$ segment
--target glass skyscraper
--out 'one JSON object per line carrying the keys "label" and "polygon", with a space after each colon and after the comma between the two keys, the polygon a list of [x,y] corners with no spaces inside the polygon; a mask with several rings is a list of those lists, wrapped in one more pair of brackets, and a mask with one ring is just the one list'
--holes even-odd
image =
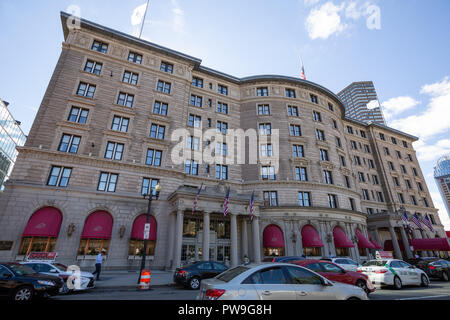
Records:
{"label": "glass skyscraper", "polygon": [[3,185],[10,173],[14,164],[18,153],[15,146],[23,146],[26,140],[26,136],[21,129],[19,124],[12,116],[8,109],[8,103],[0,99],[0,190],[3,190]]}
{"label": "glass skyscraper", "polygon": [[450,217],[450,154],[439,159],[435,168],[434,174],[435,180],[437,184],[442,197],[449,215]]}

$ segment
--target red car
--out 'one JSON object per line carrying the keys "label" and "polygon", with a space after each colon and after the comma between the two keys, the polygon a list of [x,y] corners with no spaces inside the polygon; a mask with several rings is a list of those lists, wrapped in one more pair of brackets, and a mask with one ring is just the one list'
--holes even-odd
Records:
{"label": "red car", "polygon": [[360,287],[368,294],[375,291],[373,284],[369,281],[367,276],[363,274],[355,272],[345,270],[341,267],[331,262],[322,260],[299,260],[299,261],[290,262],[292,263],[307,268],[316,272],[328,279],[332,281],[353,285]]}

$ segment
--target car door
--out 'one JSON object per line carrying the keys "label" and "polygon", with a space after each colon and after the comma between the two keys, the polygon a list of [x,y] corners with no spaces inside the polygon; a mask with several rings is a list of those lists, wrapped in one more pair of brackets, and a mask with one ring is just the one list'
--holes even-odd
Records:
{"label": "car door", "polygon": [[286,271],[290,279],[291,287],[295,290],[296,294],[297,300],[333,300],[337,298],[333,290],[331,289],[332,287],[324,285],[323,280],[316,274],[304,268],[297,267],[291,266],[293,267],[283,267]]}
{"label": "car door", "polygon": [[203,262],[197,265],[197,269],[199,273],[201,279],[205,279],[212,278],[215,276],[214,270],[210,262]]}
{"label": "car door", "polygon": [[421,277],[422,273],[420,269],[413,266],[403,261],[398,262],[400,263],[407,274],[410,282],[410,284],[416,284],[420,285],[421,283]]}
{"label": "car door", "polygon": [[6,268],[4,266],[0,265],[0,296],[8,296],[14,286],[13,274]]}
{"label": "car door", "polygon": [[357,272],[358,266],[358,264],[354,261],[350,259],[346,259],[348,267],[349,268],[345,270],[347,270],[355,272]]}
{"label": "car door", "polygon": [[391,268],[394,272],[394,274],[398,276],[401,280],[403,285],[407,285],[411,284],[411,279],[408,273],[408,272],[400,262],[400,261],[395,260],[390,262],[390,270]]}
{"label": "car door", "polygon": [[279,266],[274,266],[261,270],[252,277],[255,289],[257,292],[261,300],[297,300],[297,295],[295,289],[285,271]]}
{"label": "car door", "polygon": [[320,265],[323,270],[323,274],[321,274],[327,278],[327,279],[338,282],[350,284],[353,284],[352,277],[348,274],[346,270],[339,266],[334,264],[325,262],[321,262]]}

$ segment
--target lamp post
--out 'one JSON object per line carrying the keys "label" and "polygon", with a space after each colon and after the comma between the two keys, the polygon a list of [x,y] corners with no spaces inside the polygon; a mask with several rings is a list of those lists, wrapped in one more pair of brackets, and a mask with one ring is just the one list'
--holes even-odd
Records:
{"label": "lamp post", "polygon": [[138,283],[139,284],[141,280],[141,276],[142,272],[145,268],[146,255],[148,240],[149,240],[150,226],[150,220],[151,204],[153,199],[158,200],[161,189],[161,187],[158,182],[158,185],[154,188],[155,192],[153,195],[153,191],[151,187],[149,189],[149,193],[147,194],[143,194],[144,199],[148,199],[148,203],[147,216],[146,223],[144,231],[144,245],[142,258],[140,270],[139,274]]}

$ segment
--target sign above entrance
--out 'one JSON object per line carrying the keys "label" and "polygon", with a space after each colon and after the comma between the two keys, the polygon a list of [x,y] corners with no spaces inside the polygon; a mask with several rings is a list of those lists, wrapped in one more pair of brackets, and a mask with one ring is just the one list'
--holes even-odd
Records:
{"label": "sign above entrance", "polygon": [[377,251],[376,254],[376,258],[377,260],[384,259],[393,259],[393,253],[390,251]]}
{"label": "sign above entrance", "polygon": [[26,261],[55,261],[57,254],[56,252],[32,252],[27,256]]}

